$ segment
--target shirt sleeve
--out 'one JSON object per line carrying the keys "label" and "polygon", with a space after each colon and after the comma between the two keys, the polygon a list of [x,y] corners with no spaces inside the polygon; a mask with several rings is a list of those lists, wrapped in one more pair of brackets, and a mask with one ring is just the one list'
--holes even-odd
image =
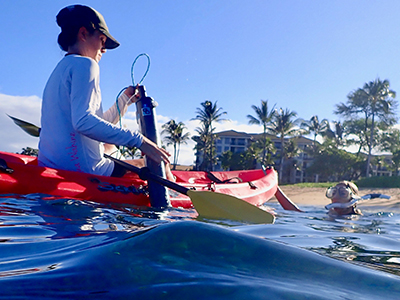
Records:
{"label": "shirt sleeve", "polygon": [[113,124],[117,124],[117,123],[125,114],[128,108],[128,106],[133,102],[130,102],[130,98],[124,93],[122,93],[118,98],[116,102],[103,114],[103,119]]}
{"label": "shirt sleeve", "polygon": [[[120,128],[109,122],[114,120],[118,117],[116,104],[111,111],[106,113],[104,118],[101,101],[101,92],[99,86],[99,67],[96,61],[89,58],[83,58],[79,64],[75,64],[71,76],[71,113],[72,123],[75,130],[88,137],[101,142],[131,147],[140,147],[142,143],[143,137],[138,131],[131,131],[125,128]],[[125,99],[121,99],[121,105],[122,111],[126,112],[127,107],[127,103],[123,103]],[[120,105],[120,101],[118,98],[118,105]]]}

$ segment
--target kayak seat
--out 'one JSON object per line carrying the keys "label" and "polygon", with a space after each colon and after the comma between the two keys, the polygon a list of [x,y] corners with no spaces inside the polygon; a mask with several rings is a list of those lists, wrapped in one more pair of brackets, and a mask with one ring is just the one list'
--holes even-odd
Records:
{"label": "kayak seat", "polygon": [[14,172],[14,170],[8,167],[8,166],[5,160],[1,158],[0,159],[0,172],[6,173],[10,174]]}
{"label": "kayak seat", "polygon": [[215,175],[210,172],[208,172],[207,175],[208,178],[212,181],[219,184],[234,183],[240,183],[244,181],[241,178],[237,177],[235,177],[229,178],[225,180],[221,180],[215,176]]}

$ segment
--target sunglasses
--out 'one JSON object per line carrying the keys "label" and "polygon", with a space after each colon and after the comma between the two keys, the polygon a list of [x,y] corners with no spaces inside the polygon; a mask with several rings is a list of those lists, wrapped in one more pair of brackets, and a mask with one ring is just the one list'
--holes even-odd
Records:
{"label": "sunglasses", "polygon": [[326,197],[330,199],[336,196],[337,195],[342,198],[348,198],[352,192],[351,191],[349,187],[339,186],[341,187],[329,187],[326,191]]}

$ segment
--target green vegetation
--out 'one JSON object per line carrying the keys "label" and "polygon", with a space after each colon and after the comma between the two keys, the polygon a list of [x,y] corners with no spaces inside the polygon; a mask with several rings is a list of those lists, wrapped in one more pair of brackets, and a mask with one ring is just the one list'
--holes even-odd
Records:
{"label": "green vegetation", "polygon": [[[305,183],[289,184],[284,184],[284,186],[292,187],[309,188],[326,188],[330,187],[335,186],[337,182],[317,182],[319,183],[311,182],[303,182]],[[280,186],[282,186],[281,183]]]}
{"label": "green vegetation", "polygon": [[320,181],[329,181],[352,180],[356,179],[360,176],[365,164],[365,159],[361,158],[355,154],[337,148],[332,141],[328,140],[320,145],[316,145],[315,149],[309,149],[308,153],[314,157],[313,164],[306,170],[312,174],[319,174]]}
{"label": "green vegetation", "polygon": [[381,176],[377,177],[373,177],[363,178],[354,182],[356,183],[358,187],[381,188],[400,188],[400,177],[398,176],[386,177],[388,176]]}
{"label": "green vegetation", "polygon": [[[400,188],[400,177],[396,176],[389,177],[385,176],[378,176],[380,177],[375,177],[363,178],[353,182],[360,188]],[[336,186],[337,182],[321,182],[317,183],[311,182],[303,182],[305,183],[289,184],[284,184],[284,186],[292,187],[309,188],[327,188],[332,186]]]}
{"label": "green vegetation", "polygon": [[[396,97],[396,93],[390,89],[390,84],[388,80],[381,81],[378,77],[376,80],[364,84],[363,88],[360,88],[349,94],[346,104],[342,103],[336,106],[336,114],[346,117],[348,122],[359,121],[363,121],[364,125],[359,128],[364,135],[366,147],[368,151],[368,154],[366,166],[366,177],[370,176],[370,165],[373,149],[377,143],[375,136],[377,130],[376,123],[379,119],[382,125],[390,126],[395,124],[397,120],[395,116],[395,110],[397,107],[397,102],[393,99]],[[359,130],[352,133],[360,132]]]}
{"label": "green vegetation", "polygon": [[20,154],[24,155],[37,156],[38,156],[38,149],[34,149],[30,147],[25,147],[27,148],[23,148]]}

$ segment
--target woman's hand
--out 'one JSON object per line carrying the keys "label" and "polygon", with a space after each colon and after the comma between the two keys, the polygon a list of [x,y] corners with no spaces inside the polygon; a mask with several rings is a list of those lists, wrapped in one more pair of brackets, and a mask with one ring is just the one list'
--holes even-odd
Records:
{"label": "woman's hand", "polygon": [[129,86],[129,87],[125,89],[124,94],[128,96],[129,98],[129,104],[134,103],[140,99],[140,94],[137,88],[139,85],[135,86],[137,87]]}
{"label": "woman's hand", "polygon": [[166,164],[170,164],[169,157],[172,155],[169,153],[164,149],[159,147],[153,142],[147,138],[143,137],[142,145],[139,147],[144,154],[149,158],[158,163],[164,162]]}

